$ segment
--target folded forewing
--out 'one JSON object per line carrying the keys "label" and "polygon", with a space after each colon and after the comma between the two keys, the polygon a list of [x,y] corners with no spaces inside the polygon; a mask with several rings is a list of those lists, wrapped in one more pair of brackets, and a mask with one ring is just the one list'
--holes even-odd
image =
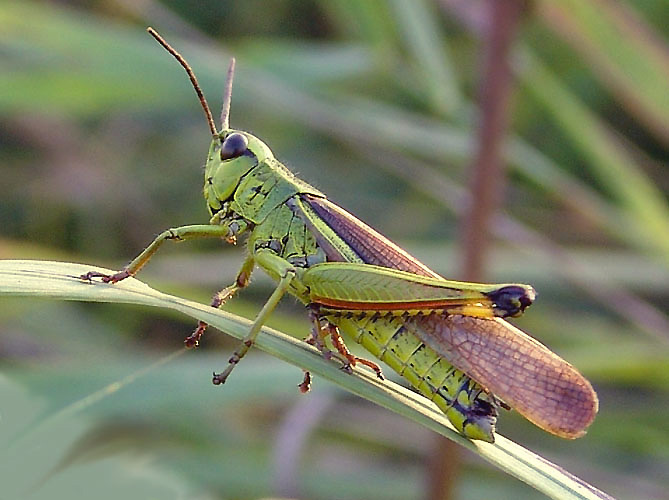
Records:
{"label": "folded forewing", "polygon": [[489,391],[513,407],[526,418],[545,430],[565,438],[575,438],[583,435],[598,411],[597,396],[589,382],[572,366],[536,340],[502,319],[496,318],[487,319],[460,315],[433,314],[420,318],[408,318],[407,324],[422,340],[458,368],[474,379]]}

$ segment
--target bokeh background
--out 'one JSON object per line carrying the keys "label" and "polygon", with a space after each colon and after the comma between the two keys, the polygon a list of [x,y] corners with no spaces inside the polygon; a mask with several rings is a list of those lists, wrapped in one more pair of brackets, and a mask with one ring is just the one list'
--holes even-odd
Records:
{"label": "bokeh background", "polygon": [[[0,1],[0,257],[77,261],[119,269],[166,227],[207,221],[200,178],[210,133],[182,68],[143,31],[152,24],[190,60],[217,115],[228,57],[236,55],[238,70],[233,94],[232,125],[261,136],[293,171],[447,277],[462,278],[461,223],[481,119],[478,104],[490,22],[488,2],[405,0],[258,1],[117,0],[41,2]],[[634,499],[666,499],[669,482],[669,174],[669,10],[664,0],[539,0],[526,2],[509,56],[514,77],[504,155],[507,174],[502,211],[492,220],[485,279],[533,283],[540,299],[517,323],[575,365],[592,381],[600,396],[601,412],[585,437],[572,443],[547,435],[511,411],[500,416],[499,431],[615,496]],[[430,488],[427,467],[436,440],[430,432],[316,379],[311,395],[298,395],[301,370],[253,351],[223,389],[210,384],[210,371],[222,369],[235,342],[216,330],[208,332],[202,348],[159,365],[161,359],[178,351],[193,322],[174,314],[135,307],[2,298],[0,302],[0,417],[27,425],[70,411],[72,416],[32,438],[41,459],[25,465],[25,477],[0,477],[0,488],[50,479],[32,498],[263,498],[271,495],[326,499],[423,499]],[[159,289],[206,303],[214,290],[233,281],[244,250],[210,241],[167,246],[139,277]],[[542,498],[540,494],[465,452],[451,485],[453,498]],[[252,286],[225,308],[251,318],[271,291],[271,282],[259,272]],[[300,338],[309,329],[303,308],[287,298],[269,324]],[[101,387],[128,382],[123,388],[93,403]],[[83,399],[92,404],[74,412]],[[14,438],[5,426],[0,437]]]}

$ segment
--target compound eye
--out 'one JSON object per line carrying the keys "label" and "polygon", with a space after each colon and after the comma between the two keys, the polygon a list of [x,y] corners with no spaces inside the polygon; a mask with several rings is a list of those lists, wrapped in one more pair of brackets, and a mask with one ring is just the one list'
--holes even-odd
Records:
{"label": "compound eye", "polygon": [[248,139],[242,134],[234,132],[226,137],[220,150],[220,154],[221,160],[226,160],[235,158],[240,156],[248,149]]}

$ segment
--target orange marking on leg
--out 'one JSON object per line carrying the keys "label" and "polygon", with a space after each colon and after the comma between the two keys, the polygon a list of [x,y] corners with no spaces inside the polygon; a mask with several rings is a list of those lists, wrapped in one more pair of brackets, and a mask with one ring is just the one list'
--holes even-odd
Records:
{"label": "orange marking on leg", "polygon": [[351,366],[355,366],[356,362],[356,358],[349,350],[342,339],[338,329],[335,325],[328,324],[327,329],[334,347],[335,347],[340,354],[345,358]]}
{"label": "orange marking on leg", "polygon": [[384,377],[380,366],[374,362],[367,359],[355,356],[349,351],[342,338],[337,327],[335,325],[329,324],[328,328],[332,342],[338,352],[346,358],[351,366],[354,366],[359,363],[373,370],[379,379],[384,380]]}
{"label": "orange marking on leg", "polygon": [[[217,292],[212,298],[210,305],[212,307],[218,309],[238,291],[240,287],[239,285],[233,285]],[[184,340],[184,343],[187,348],[191,348],[198,347],[200,340],[208,326],[207,322],[199,321],[197,326],[193,333]],[[246,283],[248,283],[247,279]]]}
{"label": "orange marking on leg", "polygon": [[360,357],[355,357],[356,361],[361,364],[371,369],[375,372],[377,377],[381,380],[385,380],[385,378],[380,367],[377,363]]}
{"label": "orange marking on leg", "polygon": [[304,376],[303,381],[297,386],[302,394],[309,392],[311,385],[312,380],[310,372],[305,370],[304,372]]}

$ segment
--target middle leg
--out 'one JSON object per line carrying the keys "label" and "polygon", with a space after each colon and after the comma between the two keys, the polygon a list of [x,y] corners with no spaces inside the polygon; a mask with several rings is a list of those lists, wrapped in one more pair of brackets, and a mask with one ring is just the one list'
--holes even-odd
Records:
{"label": "middle leg", "polygon": [[[249,284],[251,275],[255,262],[253,256],[248,256],[244,262],[238,274],[234,284],[217,292],[213,297],[210,306],[216,308],[220,308],[241,289],[245,287]],[[183,341],[187,348],[192,348],[197,347],[202,336],[209,325],[205,322],[200,320],[194,332]]]}

